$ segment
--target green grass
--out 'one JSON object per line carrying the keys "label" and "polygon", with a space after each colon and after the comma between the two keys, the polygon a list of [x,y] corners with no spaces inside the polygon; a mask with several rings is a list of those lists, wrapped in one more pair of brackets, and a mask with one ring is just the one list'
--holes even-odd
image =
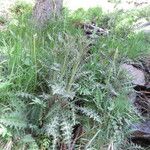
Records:
{"label": "green grass", "polygon": [[149,49],[149,36],[146,36],[142,33],[138,33],[136,34],[131,32],[125,37],[119,37],[118,35],[114,35],[113,33],[108,37],[103,37],[100,39],[99,40],[96,46],[96,49],[100,49],[102,51],[106,52],[106,51],[111,53],[111,51],[118,49],[120,55],[124,56],[124,57],[126,56],[131,59],[136,58],[139,56],[143,56],[144,55],[149,54],[150,50]]}
{"label": "green grass", "polygon": [[[120,63],[126,59],[131,59],[149,53],[149,40],[142,33],[136,34],[132,32],[130,26],[135,21],[131,19],[125,27],[123,22],[126,22],[127,15],[120,13],[114,13],[114,17],[110,17],[108,14],[104,14],[100,8],[91,9],[87,11],[79,10],[71,14],[65,10],[64,15],[59,20],[51,20],[45,28],[41,30],[35,28],[30,23],[31,14],[30,10],[23,7],[26,11],[16,16],[14,20],[8,24],[7,31],[0,31],[0,51],[2,58],[0,58],[0,129],[4,129],[1,133],[0,147],[3,149],[10,147],[13,149],[38,149],[42,150],[51,149],[59,149],[63,144],[68,149],[73,147],[76,149],[93,149],[97,150],[107,148],[112,146],[116,149],[125,149],[131,147],[131,150],[137,146],[130,144],[126,145],[130,130],[129,126],[140,119],[139,115],[128,99],[128,93],[131,89],[130,81],[120,68]],[[107,28],[111,31],[107,37],[100,37],[94,46],[89,47],[89,39],[87,39],[82,30],[75,27],[75,23],[86,22],[94,22],[102,26]],[[75,127],[80,125],[82,129],[77,137],[73,139],[73,135]]]}

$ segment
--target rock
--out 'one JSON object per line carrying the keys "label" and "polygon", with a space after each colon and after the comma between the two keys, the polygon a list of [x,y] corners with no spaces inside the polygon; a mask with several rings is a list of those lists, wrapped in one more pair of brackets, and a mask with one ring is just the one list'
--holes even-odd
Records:
{"label": "rock", "polygon": [[150,120],[146,121],[145,121],[141,123],[137,123],[131,126],[131,129],[132,133],[131,138],[132,142],[135,142],[133,143],[139,144],[143,146],[150,146]]}
{"label": "rock", "polygon": [[142,25],[138,31],[138,32],[142,32],[146,34],[150,34],[150,22],[146,24],[144,24]]}
{"label": "rock", "polygon": [[86,36],[91,39],[97,39],[101,36],[107,36],[109,33],[107,29],[104,29],[97,26],[96,25],[95,23],[78,23],[77,25],[76,23],[76,27],[82,28]]}
{"label": "rock", "polygon": [[107,36],[109,35],[109,31],[107,29],[103,29],[103,28],[97,26],[94,22],[88,23],[79,23],[81,22],[73,24],[76,26],[74,27],[80,28],[84,31],[85,35],[87,38],[88,40],[89,38],[89,46],[93,46],[101,36]]}
{"label": "rock", "polygon": [[126,71],[128,76],[131,77],[132,83],[135,85],[143,85],[144,87],[145,83],[145,76],[143,72],[143,71],[140,70],[135,67],[131,66],[133,65],[127,64],[123,64],[122,63],[121,68]]}
{"label": "rock", "polygon": [[150,22],[143,18],[143,19],[138,20],[135,24],[134,27],[134,31],[137,33],[142,32],[146,34],[150,34]]}
{"label": "rock", "polygon": [[134,28],[136,29],[142,24],[144,24],[148,22],[145,18],[140,18],[142,19],[138,19],[134,24]]}

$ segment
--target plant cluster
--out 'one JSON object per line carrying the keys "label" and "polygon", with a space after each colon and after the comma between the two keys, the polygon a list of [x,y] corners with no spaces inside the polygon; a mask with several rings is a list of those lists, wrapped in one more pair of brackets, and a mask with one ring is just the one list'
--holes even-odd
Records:
{"label": "plant cluster", "polygon": [[[10,24],[7,31],[0,32],[0,50],[1,55],[0,60],[0,144],[1,149],[40,150],[44,150],[48,149],[53,150],[57,149],[64,150],[84,149],[88,150],[111,149],[121,150],[128,149],[141,149],[140,147],[130,144],[127,139],[130,131],[129,126],[136,121],[140,118],[128,99],[128,95],[131,85],[130,81],[126,77],[126,76],[120,68],[120,63],[125,55],[120,50],[122,46],[132,45],[133,43],[129,44],[129,40],[133,38],[129,33],[127,39],[123,39],[116,34],[110,34],[110,37],[103,37],[98,40],[96,44],[91,47],[88,40],[81,29],[75,29],[74,22],[79,20],[80,11],[75,14],[69,14],[65,12],[63,17],[58,20],[52,20],[45,29],[41,30],[33,28],[30,23],[30,13],[20,15],[16,20],[18,23]],[[97,13],[98,8],[86,12],[88,18],[91,22],[96,13],[98,20],[103,19],[102,15]],[[128,147],[123,147],[128,145]]]}

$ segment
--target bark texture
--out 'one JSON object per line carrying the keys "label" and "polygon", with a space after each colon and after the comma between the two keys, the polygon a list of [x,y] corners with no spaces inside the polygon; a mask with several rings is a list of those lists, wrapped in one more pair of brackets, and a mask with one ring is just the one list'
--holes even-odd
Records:
{"label": "bark texture", "polygon": [[45,25],[47,22],[49,20],[54,17],[58,17],[61,13],[62,8],[63,4],[63,0],[36,0],[36,2],[35,6],[33,10],[33,20],[36,25],[40,26],[40,27]]}

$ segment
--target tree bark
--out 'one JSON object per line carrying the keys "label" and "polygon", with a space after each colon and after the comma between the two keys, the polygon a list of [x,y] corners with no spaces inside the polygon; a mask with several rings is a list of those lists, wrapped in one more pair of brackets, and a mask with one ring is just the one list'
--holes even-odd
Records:
{"label": "tree bark", "polygon": [[33,10],[33,20],[36,25],[40,27],[44,26],[50,19],[60,16],[63,5],[63,0],[36,0],[36,2],[35,6]]}

